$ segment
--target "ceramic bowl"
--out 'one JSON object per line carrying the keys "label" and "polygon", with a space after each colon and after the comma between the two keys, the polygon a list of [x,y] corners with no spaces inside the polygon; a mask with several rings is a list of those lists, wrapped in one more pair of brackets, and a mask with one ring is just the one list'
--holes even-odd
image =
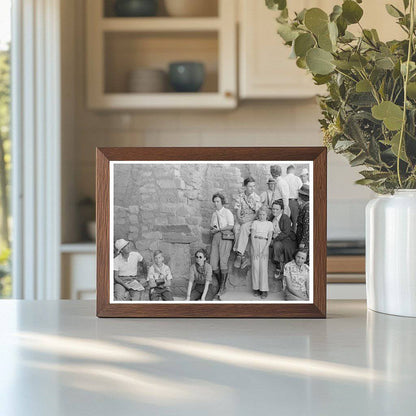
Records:
{"label": "ceramic bowl", "polygon": [[116,16],[123,17],[148,17],[157,15],[158,4],[158,0],[117,0],[114,7],[115,12]]}
{"label": "ceramic bowl", "polygon": [[159,69],[143,68],[139,68],[130,72],[128,78],[128,92],[137,93],[159,93],[167,91],[167,75],[165,71]]}
{"label": "ceramic bowl", "polygon": [[169,80],[172,87],[176,92],[196,92],[200,90],[202,86],[205,79],[205,71],[204,64],[199,62],[187,62],[174,62],[169,65]]}

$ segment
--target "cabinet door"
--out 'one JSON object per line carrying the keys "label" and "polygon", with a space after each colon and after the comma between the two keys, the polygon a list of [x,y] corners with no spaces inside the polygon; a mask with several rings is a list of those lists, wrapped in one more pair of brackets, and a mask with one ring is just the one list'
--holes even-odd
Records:
{"label": "cabinet door", "polygon": [[[310,75],[296,66],[295,60],[289,58],[291,50],[285,45],[276,31],[277,27],[275,17],[279,14],[267,8],[263,0],[239,0],[240,23],[239,30],[240,34],[239,55],[239,90],[241,98],[302,98],[314,96],[319,92],[319,88],[315,86]],[[306,7],[321,6],[319,1],[296,0],[290,2],[290,12],[299,11]]]}
{"label": "cabinet door", "polygon": [[[240,55],[239,80],[240,98],[300,98],[311,97],[325,90],[314,85],[310,75],[297,67],[295,61],[289,58],[290,50],[276,33],[277,26],[275,18],[279,13],[266,8],[264,0],[239,0],[240,26],[239,25],[240,37],[239,51]],[[361,3],[361,7],[365,10],[361,23],[365,28],[377,28],[380,38],[384,41],[404,38],[404,34],[394,20],[386,11],[384,3],[374,0]],[[340,0],[290,0],[289,5],[289,10],[291,14],[295,11],[300,11],[304,8],[319,7],[329,13],[334,4],[341,4]],[[393,0],[388,2],[402,9],[402,0]],[[358,25],[352,25],[349,30],[359,35],[360,29]]]}
{"label": "cabinet door", "polygon": [[[392,4],[402,11],[403,7],[403,0],[390,0],[386,2],[368,0],[359,5],[365,10],[360,24],[365,28],[371,29],[373,28],[377,30],[380,40],[386,42],[395,39],[401,40],[406,38],[406,34],[396,23],[395,18],[389,15],[385,7],[385,3]],[[350,30],[356,34],[359,33],[359,27],[356,25],[350,26]]]}

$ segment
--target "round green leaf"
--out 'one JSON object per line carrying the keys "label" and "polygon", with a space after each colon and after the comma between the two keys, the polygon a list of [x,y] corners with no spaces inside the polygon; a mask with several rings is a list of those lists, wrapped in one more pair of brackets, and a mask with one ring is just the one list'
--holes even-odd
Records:
{"label": "round green leaf", "polygon": [[315,46],[315,42],[313,36],[309,33],[303,33],[297,37],[294,43],[294,48],[296,56],[301,57],[305,57],[308,50],[309,50]]}
{"label": "round green leaf", "polygon": [[278,28],[277,31],[278,33],[282,38],[285,42],[290,42],[294,40],[298,37],[299,33],[298,31],[292,29],[292,27],[288,24],[278,24]]}
{"label": "round green leaf", "polygon": [[[407,76],[406,75],[406,69],[407,65],[406,62],[402,62],[400,66],[400,71],[403,77]],[[410,61],[409,64],[409,73],[410,73],[416,70],[416,64],[414,62]]]}
{"label": "round green leaf", "polygon": [[351,24],[358,23],[363,15],[363,10],[355,1],[351,0],[347,0],[343,3],[342,7],[343,11],[342,15],[349,24]]}
{"label": "round green leaf", "polygon": [[320,48],[326,51],[331,52],[333,51],[334,46],[332,42],[328,32],[325,32],[318,35],[318,44]]}
{"label": "round green leaf", "polygon": [[296,64],[299,68],[304,69],[306,69],[307,68],[306,63],[306,61],[304,57],[300,57],[296,60]]}
{"label": "round green leaf", "polygon": [[340,15],[341,17],[342,11],[342,7],[338,5],[335,5],[333,8],[333,10],[329,17],[331,22],[335,22]]}
{"label": "round green leaf", "polygon": [[372,107],[372,113],[373,117],[384,122],[385,126],[390,130],[395,131],[400,129],[402,124],[403,111],[400,106],[397,105],[390,101],[384,101],[379,104]]}
{"label": "round green leaf", "polygon": [[368,185],[373,183],[375,181],[372,179],[360,179],[355,181],[355,184],[362,185]]}
{"label": "round green leaf", "polygon": [[331,52],[335,51],[336,47],[338,33],[338,29],[336,23],[330,21],[327,25],[326,30],[318,35],[318,44],[320,48],[325,50],[329,52]]}
{"label": "round green leaf", "polygon": [[394,69],[395,63],[392,58],[393,57],[383,57],[379,59],[376,59],[375,63],[376,67],[387,70],[391,70]]}
{"label": "round green leaf", "polygon": [[377,42],[381,41],[380,40],[376,29],[371,29],[371,32],[373,36],[373,39]]}
{"label": "round green leaf", "polygon": [[295,21],[296,20],[302,23],[304,20],[304,19],[307,9],[303,8],[305,9],[302,9],[299,13],[295,13],[296,15]]}
{"label": "round green leaf", "polygon": [[352,69],[353,66],[351,64],[348,60],[334,60],[333,62],[338,69],[343,70],[348,70]]}
{"label": "round green leaf", "polygon": [[328,16],[322,9],[316,8],[312,8],[307,10],[305,14],[304,24],[311,32],[317,35],[326,31],[328,22]]}
{"label": "round green leaf", "polygon": [[339,34],[342,36],[344,36],[348,25],[346,20],[342,15],[337,18],[336,22]]}
{"label": "round green leaf", "polygon": [[266,5],[269,9],[274,10],[284,10],[286,7],[286,0],[266,0]]}
{"label": "round green leaf", "polygon": [[385,6],[388,13],[392,16],[396,18],[402,17],[404,16],[402,12],[394,6],[390,4],[386,4]]}
{"label": "round green leaf", "polygon": [[326,75],[334,71],[335,66],[332,62],[333,58],[332,54],[322,49],[318,48],[313,48],[308,51],[306,55],[306,62],[309,69],[313,74]]}
{"label": "round green leaf", "polygon": [[332,44],[335,45],[336,45],[338,34],[338,28],[335,22],[330,22],[328,25],[329,36],[330,36]]}
{"label": "round green leaf", "polygon": [[323,75],[315,74],[313,77],[313,79],[316,85],[323,85],[330,82],[331,80],[331,75]]}
{"label": "round green leaf", "polygon": [[412,82],[407,84],[407,97],[411,99],[416,100],[416,82]]}
{"label": "round green leaf", "polygon": [[357,53],[353,53],[355,54],[352,54],[349,60],[350,64],[351,62],[352,67],[359,69],[363,69],[367,64],[368,63],[364,56],[361,55]]}
{"label": "round green leaf", "polygon": [[371,92],[371,82],[365,79],[360,81],[356,84],[356,91],[359,92]]}

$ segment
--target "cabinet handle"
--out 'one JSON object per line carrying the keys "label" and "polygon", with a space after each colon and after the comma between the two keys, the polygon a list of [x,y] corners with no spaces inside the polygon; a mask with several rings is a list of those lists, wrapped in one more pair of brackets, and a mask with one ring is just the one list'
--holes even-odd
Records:
{"label": "cabinet handle", "polygon": [[233,92],[229,91],[225,91],[224,95],[225,95],[226,98],[233,98],[234,96]]}

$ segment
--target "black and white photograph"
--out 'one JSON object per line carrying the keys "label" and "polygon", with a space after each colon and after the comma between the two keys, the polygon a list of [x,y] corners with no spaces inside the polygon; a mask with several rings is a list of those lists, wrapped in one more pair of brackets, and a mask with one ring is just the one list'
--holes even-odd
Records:
{"label": "black and white photograph", "polygon": [[298,161],[266,162],[147,162],[115,161],[110,163],[110,286],[111,303],[140,302],[211,302],[240,303],[244,302],[309,303],[313,302],[312,243],[312,204],[313,162]]}

